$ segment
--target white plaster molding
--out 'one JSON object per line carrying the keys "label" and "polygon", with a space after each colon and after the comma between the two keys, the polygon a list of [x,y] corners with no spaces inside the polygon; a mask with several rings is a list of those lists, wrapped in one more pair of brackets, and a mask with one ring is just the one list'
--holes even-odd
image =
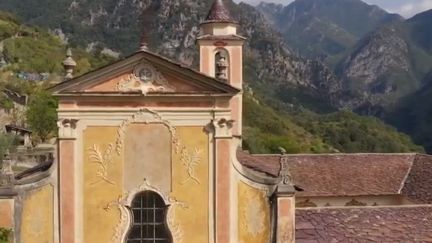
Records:
{"label": "white plaster molding", "polygon": [[119,222],[116,227],[114,235],[112,237],[111,242],[114,243],[125,242],[129,228],[131,227],[132,219],[132,214],[129,209],[131,206],[133,200],[136,196],[138,194],[145,191],[152,191],[159,194],[163,199],[166,205],[169,206],[167,214],[167,221],[168,227],[176,243],[181,243],[183,239],[183,230],[177,222],[175,211],[179,208],[184,209],[188,209],[188,204],[179,201],[165,192],[156,187],[151,185],[145,178],[144,181],[141,185],[134,189],[120,196],[117,201],[110,202],[103,208],[106,212],[112,210],[113,205],[120,211],[121,217]]}
{"label": "white plaster molding", "polygon": [[97,165],[98,167],[96,175],[97,179],[89,185],[95,185],[100,183],[101,182],[105,182],[112,185],[117,185],[114,181],[109,178],[109,170],[110,168],[113,164],[113,150],[114,148],[113,143],[109,143],[111,144],[108,144],[104,151],[102,151],[99,145],[94,144],[92,147],[88,148],[89,156],[89,160]]}
{"label": "white plaster molding", "polygon": [[[168,110],[151,109],[152,111],[157,113],[173,126],[207,126],[212,119],[219,119],[225,117],[229,117],[231,111],[227,110],[220,110],[216,111],[212,110],[184,110],[180,109],[176,111]],[[88,110],[63,111],[59,113],[59,118],[70,118],[70,117],[84,121],[93,125],[99,124],[103,124],[108,121],[112,121],[112,124],[120,123],[127,119],[131,119],[133,115],[143,110],[135,108],[131,109],[126,108],[123,110],[100,110],[96,111]],[[147,119],[149,121],[155,120],[151,115],[147,115]],[[142,120],[146,120],[146,119],[140,118]]]}
{"label": "white plaster molding", "polygon": [[219,119],[213,119],[212,122],[213,127],[214,131],[214,135],[216,139],[223,138],[232,138],[232,131],[233,125],[235,121],[234,120],[230,120],[226,118],[221,118]]}
{"label": "white plaster molding", "polygon": [[123,92],[136,91],[140,91],[144,96],[151,92],[174,92],[175,90],[168,82],[162,74],[155,68],[150,64],[144,61],[140,64],[134,68],[133,74],[130,74],[128,78],[120,81],[117,85],[117,90]]}
{"label": "white plaster molding", "polygon": [[76,137],[76,130],[78,119],[68,118],[60,118],[57,123],[59,130],[59,139],[75,139]]}
{"label": "white plaster molding", "polygon": [[197,184],[201,184],[201,182],[197,176],[196,173],[196,167],[200,165],[201,161],[201,155],[202,151],[197,148],[196,147],[192,153],[188,152],[187,148],[183,147],[181,150],[181,160],[183,167],[185,167],[187,174],[187,178],[182,182],[180,183],[183,185],[189,182],[192,182]]}

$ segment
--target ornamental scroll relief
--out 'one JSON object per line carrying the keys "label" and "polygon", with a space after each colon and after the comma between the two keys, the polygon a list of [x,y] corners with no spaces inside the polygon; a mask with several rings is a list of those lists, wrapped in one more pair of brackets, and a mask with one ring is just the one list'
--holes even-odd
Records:
{"label": "ornamental scroll relief", "polygon": [[151,92],[174,92],[175,90],[168,82],[162,74],[155,68],[151,64],[144,62],[135,67],[133,73],[129,75],[129,77],[125,79],[120,81],[117,85],[117,90],[125,92],[136,91],[140,91],[144,96]]}
{"label": "ornamental scroll relief", "polygon": [[[120,156],[123,148],[127,128],[130,124],[135,123],[153,124],[158,123],[165,125],[168,128],[171,135],[175,153],[181,155],[180,159],[186,172],[186,179],[180,184],[184,185],[191,181],[196,184],[200,184],[200,181],[196,174],[196,170],[201,162],[201,151],[196,148],[192,152],[185,146],[181,142],[176,133],[176,129],[169,121],[165,119],[158,113],[147,108],[140,110],[127,119],[123,121],[117,131],[117,136],[114,142],[102,146],[95,144],[87,149],[89,153],[89,160],[93,163],[98,164],[98,169],[96,175],[97,179],[89,185],[98,184],[103,181],[111,185],[115,185],[115,182],[110,177],[110,173],[109,173],[114,162],[112,160],[114,151]],[[102,147],[106,147],[106,149],[102,151]]]}
{"label": "ornamental scroll relief", "polygon": [[[113,159],[114,153],[121,155],[123,149],[127,128],[131,123],[156,124],[162,124],[166,126],[171,134],[174,153],[180,155],[180,161],[185,171],[186,178],[179,184],[184,185],[191,183],[196,184],[201,184],[196,172],[201,162],[201,151],[196,148],[191,151],[184,145],[181,142],[177,135],[176,128],[167,120],[163,118],[160,114],[155,111],[146,108],[140,110],[127,119],[122,121],[117,131],[117,136],[114,142],[103,145],[99,145],[95,144],[88,148],[88,153],[89,159],[92,163],[96,163],[99,167],[97,172],[95,181],[90,182],[90,186],[104,182],[108,185],[116,185],[115,181],[111,179],[110,174],[111,168],[114,163]],[[176,223],[176,217],[175,212],[179,209],[188,209],[187,203],[180,202],[174,198],[164,193],[159,189],[153,186],[146,180],[143,184],[137,188],[131,191],[119,196],[117,200],[109,203],[102,209],[108,211],[115,207],[120,213],[120,219],[115,229],[115,232],[112,238],[113,243],[123,242],[126,236],[131,220],[131,214],[128,209],[135,195],[140,192],[147,190],[151,190],[160,194],[164,199],[166,204],[170,206],[167,215],[167,223],[175,241],[181,243],[183,236],[183,232],[180,224]]]}
{"label": "ornamental scroll relief", "polygon": [[159,194],[163,199],[166,205],[170,206],[167,213],[167,223],[172,235],[175,243],[182,243],[183,237],[183,230],[180,224],[177,223],[176,214],[176,210],[181,209],[188,209],[188,204],[179,201],[173,197],[168,196],[159,189],[149,184],[149,183],[145,178],[143,184],[129,192],[124,194],[119,197],[117,201],[109,202],[103,209],[108,212],[113,209],[113,207],[117,208],[121,214],[120,222],[116,225],[114,233],[111,240],[112,243],[124,242],[127,236],[127,232],[129,228],[132,221],[132,216],[130,210],[127,209],[132,205],[132,201],[137,194],[141,192],[150,190],[155,192]]}

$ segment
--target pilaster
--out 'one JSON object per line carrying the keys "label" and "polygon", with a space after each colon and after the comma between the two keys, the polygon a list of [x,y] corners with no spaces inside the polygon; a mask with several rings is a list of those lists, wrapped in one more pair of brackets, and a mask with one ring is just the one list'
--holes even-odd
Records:
{"label": "pilaster", "polygon": [[215,206],[215,238],[217,243],[226,243],[230,242],[231,230],[230,214],[231,204],[230,205],[231,198],[230,194],[231,176],[231,158],[230,151],[232,140],[232,129],[234,121],[223,118],[215,120],[212,121],[214,131],[215,149],[215,193],[216,197]]}
{"label": "pilaster", "polygon": [[279,176],[282,180],[277,187],[273,197],[275,209],[275,220],[274,224],[276,228],[275,231],[275,243],[295,243],[295,190],[289,170],[288,161],[288,157],[283,155],[280,161],[281,168],[280,171]]}
{"label": "pilaster", "polygon": [[59,133],[58,143],[59,151],[59,183],[60,227],[60,243],[75,243],[75,184],[75,155],[76,131],[76,127],[78,120],[72,119],[62,119],[58,121]]}

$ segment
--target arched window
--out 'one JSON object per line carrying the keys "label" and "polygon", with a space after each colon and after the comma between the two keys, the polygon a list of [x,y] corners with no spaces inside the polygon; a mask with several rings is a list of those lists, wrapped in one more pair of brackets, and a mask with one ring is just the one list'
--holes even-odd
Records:
{"label": "arched window", "polygon": [[132,202],[131,209],[133,216],[133,223],[127,238],[127,243],[172,243],[172,238],[166,223],[166,218],[168,206],[164,202],[160,195],[152,191],[144,191],[136,196]]}

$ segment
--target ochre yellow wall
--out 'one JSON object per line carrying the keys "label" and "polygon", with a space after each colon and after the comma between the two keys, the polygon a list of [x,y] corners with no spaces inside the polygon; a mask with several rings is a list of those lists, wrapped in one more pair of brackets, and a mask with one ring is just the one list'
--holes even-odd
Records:
{"label": "ochre yellow wall", "polygon": [[239,243],[264,243],[270,241],[270,205],[265,191],[253,187],[241,181],[238,184],[238,231]]}
{"label": "ochre yellow wall", "polygon": [[53,193],[53,185],[47,185],[30,193],[24,200],[23,205],[22,219],[21,226],[21,242],[30,243],[50,243],[54,241],[54,218],[53,214],[54,210]]}
{"label": "ochre yellow wall", "polygon": [[[181,144],[178,152],[174,145],[173,150],[173,191],[172,196],[185,205],[173,205],[175,213],[173,219],[174,222],[182,232],[176,238],[176,232],[172,232],[176,243],[177,242],[198,243],[203,243],[208,242],[209,238],[209,164],[208,135],[204,133],[203,127],[177,127],[177,135]],[[188,165],[193,166],[189,172],[191,176],[188,173]]]}
{"label": "ochre yellow wall", "polygon": [[[84,148],[83,183],[84,203],[83,207],[84,227],[84,242],[107,243],[111,242],[113,236],[117,225],[120,219],[120,213],[115,204],[122,194],[123,172],[123,166],[122,153],[118,155],[115,148],[118,127],[88,127],[84,132]],[[104,178],[99,175],[105,174]],[[100,164],[101,162],[105,165]]]}
{"label": "ochre yellow wall", "polygon": [[[172,176],[172,192],[166,192],[165,197],[172,199],[167,221],[175,242],[201,243],[208,242],[209,236],[209,148],[208,135],[203,131],[203,127],[176,127],[175,139],[178,143],[168,145],[168,151],[162,146],[142,141],[143,146],[153,146],[161,151],[149,151],[147,159],[152,160],[152,158],[160,160],[164,158],[157,155],[157,153],[171,153],[167,158],[169,162],[163,172],[158,171],[156,176],[168,177]],[[151,185],[151,173],[157,173],[154,171],[143,169],[138,165],[134,165],[129,163],[142,163],[139,159],[124,161],[125,157],[134,158],[133,154],[126,156],[124,151],[132,152],[140,151],[137,147],[141,145],[129,142],[123,145],[137,146],[136,149],[122,148],[119,156],[115,150],[118,127],[88,127],[84,132],[83,140],[84,154],[83,190],[84,196],[83,214],[84,220],[84,242],[111,242],[118,226],[121,222],[121,216],[117,206],[118,198],[130,192],[132,185],[125,187],[128,177],[124,176],[125,168],[140,168],[142,177],[149,179],[150,186],[158,188],[162,185]],[[147,124],[131,124],[126,130],[125,138],[129,136],[129,132],[145,132],[149,128],[159,129],[165,125]],[[146,139],[166,139],[172,143],[172,137],[164,135]],[[103,165],[98,160],[98,156],[110,162]],[[154,136],[152,131],[148,131],[150,137]],[[169,129],[161,129],[163,133]],[[157,141],[158,144],[164,141]],[[146,134],[141,134],[146,138]]]}

